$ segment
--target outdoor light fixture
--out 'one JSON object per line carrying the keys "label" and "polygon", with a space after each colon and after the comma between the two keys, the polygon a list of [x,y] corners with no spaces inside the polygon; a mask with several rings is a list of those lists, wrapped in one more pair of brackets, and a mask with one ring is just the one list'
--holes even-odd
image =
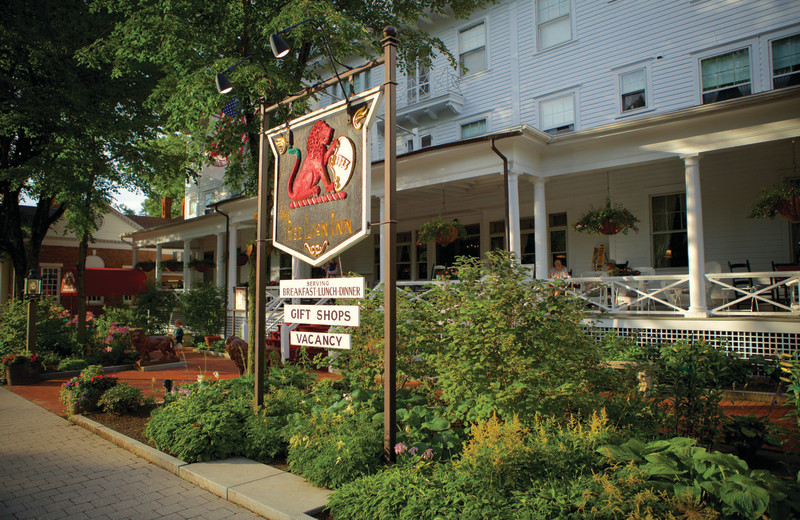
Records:
{"label": "outdoor light fixture", "polygon": [[217,73],[215,79],[216,87],[219,94],[227,94],[233,90],[233,86],[227,78],[224,73]]}
{"label": "outdoor light fixture", "polygon": [[322,22],[312,18],[307,18],[270,35],[270,46],[275,57],[279,59],[283,58],[289,54],[290,49],[287,43],[279,35],[287,33],[298,26],[307,22],[313,22],[322,33],[325,50],[331,65],[332,69],[341,89],[348,107],[348,111],[352,112],[352,108],[347,90],[343,85],[336,66],[337,63],[350,71],[352,68],[342,63],[335,58],[331,50],[326,29]]}
{"label": "outdoor light fixture", "polygon": [[37,296],[42,294],[42,280],[37,271],[38,270],[32,269],[28,275],[25,280],[25,294],[30,297],[31,296]]}

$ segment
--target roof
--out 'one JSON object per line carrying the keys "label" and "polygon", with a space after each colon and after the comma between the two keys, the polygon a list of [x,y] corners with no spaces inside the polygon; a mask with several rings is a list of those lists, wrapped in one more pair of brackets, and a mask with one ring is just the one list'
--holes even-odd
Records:
{"label": "roof", "polygon": [[129,219],[145,229],[158,226],[165,224],[179,221],[183,219],[183,217],[170,218],[154,217],[146,216],[124,215]]}

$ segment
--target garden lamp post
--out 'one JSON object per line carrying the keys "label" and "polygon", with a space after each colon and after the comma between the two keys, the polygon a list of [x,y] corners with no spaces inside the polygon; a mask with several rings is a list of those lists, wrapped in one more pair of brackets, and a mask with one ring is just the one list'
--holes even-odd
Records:
{"label": "garden lamp post", "polygon": [[42,280],[36,269],[32,269],[25,280],[25,295],[28,299],[28,307],[26,343],[26,356],[35,351],[36,333],[36,310],[38,297],[42,294]]}

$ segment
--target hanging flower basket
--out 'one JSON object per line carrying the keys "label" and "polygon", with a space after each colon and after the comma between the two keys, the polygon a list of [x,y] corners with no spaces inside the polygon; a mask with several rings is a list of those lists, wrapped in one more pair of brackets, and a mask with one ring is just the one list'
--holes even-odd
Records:
{"label": "hanging flower basket", "polygon": [[449,244],[460,238],[466,238],[466,230],[457,220],[447,221],[440,217],[436,217],[422,225],[418,231],[417,238],[417,244],[422,245],[432,241],[443,246]]}
{"label": "hanging flower basket", "polygon": [[759,199],[754,202],[750,212],[747,218],[765,218],[774,219],[777,214],[791,222],[800,222],[800,179],[790,179],[774,186],[771,190],[762,189],[762,193]]}
{"label": "hanging flower basket", "polygon": [[161,262],[161,270],[165,270],[171,272],[183,271],[183,262],[176,260],[165,260]]}
{"label": "hanging flower basket", "polygon": [[607,197],[605,206],[597,209],[593,208],[584,214],[573,227],[576,231],[596,234],[613,235],[621,232],[624,234],[631,230],[638,232],[636,225],[639,221],[630,211],[618,204],[612,204],[611,199]]}
{"label": "hanging flower basket", "polygon": [[243,266],[247,264],[249,259],[248,255],[244,253],[240,253],[237,257],[237,261],[236,262],[239,267]]}
{"label": "hanging flower basket", "polygon": [[153,261],[139,261],[134,267],[143,271],[148,272],[152,271],[155,267],[155,262]]}
{"label": "hanging flower basket", "polygon": [[191,267],[202,273],[207,272],[211,268],[217,267],[213,261],[203,258],[204,259],[193,259],[190,263],[190,267]]}

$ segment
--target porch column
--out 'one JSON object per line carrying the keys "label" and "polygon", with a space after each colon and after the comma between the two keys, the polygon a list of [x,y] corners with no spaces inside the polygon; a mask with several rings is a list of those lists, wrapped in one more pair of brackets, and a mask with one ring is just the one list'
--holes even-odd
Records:
{"label": "porch column", "polygon": [[162,251],[162,245],[157,243],[156,248],[155,273],[156,287],[160,287],[161,283],[161,273]]}
{"label": "porch column", "polygon": [[292,257],[292,279],[305,279],[310,278],[311,274],[311,265],[295,257]]}
{"label": "porch column", "polygon": [[688,251],[689,285],[690,305],[688,310],[685,314],[686,317],[703,317],[707,315],[707,307],[705,285],[705,263],[701,192],[698,155],[688,155],[681,157],[684,161],[685,171]]}
{"label": "porch column", "polygon": [[138,262],[138,246],[134,243],[131,244],[132,248],[132,267],[135,268],[135,267]]}
{"label": "porch column", "polygon": [[516,262],[521,264],[521,258],[522,254],[521,247],[520,215],[519,200],[519,174],[514,172],[508,172],[508,180],[509,218],[509,251],[514,253]]}
{"label": "porch column", "polygon": [[183,255],[183,280],[184,292],[190,290],[192,285],[191,283],[189,263],[191,259],[190,240],[184,240]]}
{"label": "porch column", "polygon": [[[383,264],[384,260],[385,238],[385,227],[382,223],[379,227],[379,263],[378,282],[384,282],[384,271]],[[379,204],[379,222],[385,222],[385,196],[378,196]],[[431,252],[428,253],[430,259]]]}
{"label": "porch column", "polygon": [[220,287],[225,287],[225,255],[224,257],[225,249],[225,233],[218,233],[216,237],[216,252],[215,256],[216,270],[216,284]]}
{"label": "porch column", "polygon": [[539,280],[547,279],[548,275],[548,251],[547,228],[547,213],[545,199],[545,180],[541,178],[537,178],[534,183],[534,229],[535,251],[535,277]]}
{"label": "porch column", "polygon": [[[234,288],[238,283],[237,270],[238,272],[237,259],[238,255],[237,251],[238,235],[238,228],[234,225],[229,225],[228,242],[228,251],[229,251],[227,263],[228,273],[228,281],[226,290],[227,290],[229,306],[232,308],[234,300]],[[254,290],[254,288],[250,288],[250,290]]]}

